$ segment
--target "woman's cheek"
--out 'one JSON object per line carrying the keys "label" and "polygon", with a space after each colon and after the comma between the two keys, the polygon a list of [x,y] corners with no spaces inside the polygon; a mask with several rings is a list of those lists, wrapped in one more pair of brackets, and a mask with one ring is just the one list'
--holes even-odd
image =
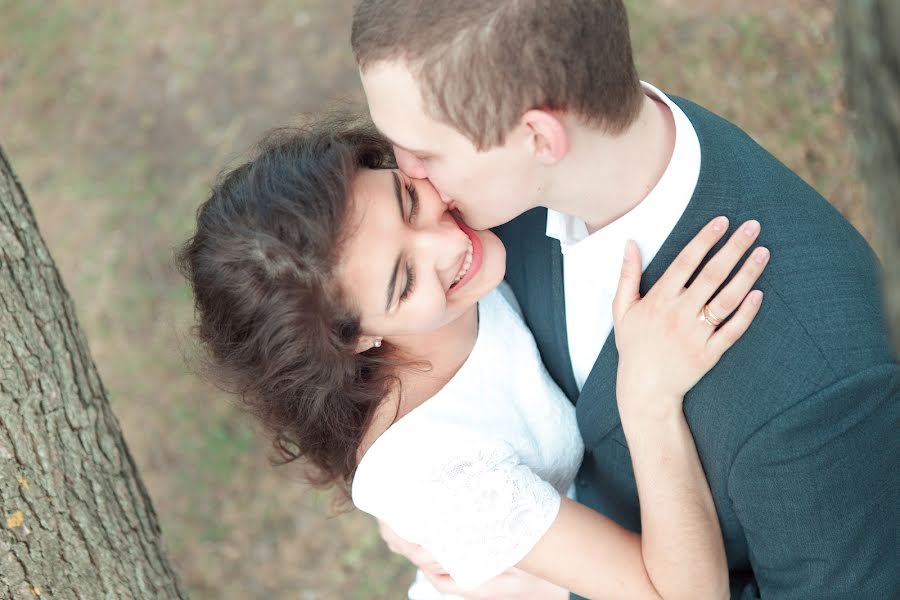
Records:
{"label": "woman's cheek", "polygon": [[421,301],[414,312],[410,316],[412,322],[409,323],[409,329],[416,333],[426,333],[434,330],[445,324],[442,322],[443,312],[443,302],[429,294],[427,298],[423,293]]}

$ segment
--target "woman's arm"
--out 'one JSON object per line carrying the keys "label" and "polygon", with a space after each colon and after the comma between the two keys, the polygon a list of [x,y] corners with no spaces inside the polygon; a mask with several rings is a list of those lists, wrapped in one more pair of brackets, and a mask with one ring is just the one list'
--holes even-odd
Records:
{"label": "woman's arm", "polygon": [[685,420],[673,418],[643,423],[640,439],[645,442],[629,442],[641,503],[642,536],[628,531],[606,517],[574,501],[563,497],[558,515],[552,526],[532,550],[517,566],[521,569],[591,599],[657,599],[662,598],[719,599],[728,597],[728,574],[715,508]]}
{"label": "woman's arm", "polygon": [[643,562],[658,593],[665,599],[729,598],[729,584],[727,562],[715,507],[688,425],[681,414],[668,418],[632,420],[631,426],[625,425],[640,502],[642,534],[641,539]]}
{"label": "woman's arm", "polygon": [[559,513],[550,528],[522,561],[517,566],[523,570],[593,600],[626,598],[638,600],[649,599],[657,600],[661,597],[653,585],[644,564],[640,535],[625,529],[610,519],[568,498],[562,498]]}
{"label": "woman's arm", "polygon": [[[642,536],[628,532],[603,516],[565,499],[555,522],[519,567],[589,598],[728,598],[729,586],[726,556],[713,500],[682,407],[683,396],[746,331],[759,309],[762,294],[750,291],[767,263],[768,251],[757,249],[728,284],[715,294],[758,236],[759,226],[754,222],[746,223],[707,264],[689,287],[684,287],[727,228],[727,222],[719,219],[708,224],[688,246],[643,299],[639,294],[641,263],[638,250],[631,241],[626,249],[621,280],[613,307],[619,362],[617,377],[617,398],[623,429],[629,446],[640,500]],[[719,320],[732,316],[726,324]]]}
{"label": "woman's arm", "polygon": [[644,561],[654,585],[665,598],[693,598],[700,585],[713,596],[728,597],[729,589],[727,562],[715,507],[682,407],[683,396],[716,364],[724,353],[744,334],[760,308],[763,293],[751,290],[768,262],[768,250],[757,247],[732,279],[722,286],[756,240],[761,229],[756,221],[744,223],[687,286],[698,266],[728,227],[723,216],[706,226],[684,250],[644,298],[639,298],[640,256],[633,243],[626,250],[622,279],[614,304],[616,341],[620,356],[617,378],[617,399],[625,436],[629,445],[640,501]]}

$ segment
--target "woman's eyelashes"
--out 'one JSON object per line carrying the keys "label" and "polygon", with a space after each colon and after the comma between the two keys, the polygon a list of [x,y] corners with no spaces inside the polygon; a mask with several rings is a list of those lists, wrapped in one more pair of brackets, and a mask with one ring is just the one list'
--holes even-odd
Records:
{"label": "woman's eyelashes", "polygon": [[409,297],[413,290],[415,282],[415,274],[412,268],[411,264],[407,263],[406,268],[406,282],[403,291],[402,291],[399,299],[401,303],[405,301]]}
{"label": "woman's eyelashes", "polygon": [[[410,201],[410,205],[408,219],[409,224],[412,224],[418,212],[419,206],[419,200],[416,188],[410,181],[406,186],[407,191]],[[411,263],[407,261],[406,268],[406,282],[399,298],[400,303],[404,302],[411,294],[414,288],[415,282],[415,275]]]}
{"label": "woman's eyelashes", "polygon": [[419,205],[419,201],[417,191],[415,187],[411,182],[407,186],[407,190],[410,200],[410,207],[408,220],[411,225],[414,219],[418,212]]}

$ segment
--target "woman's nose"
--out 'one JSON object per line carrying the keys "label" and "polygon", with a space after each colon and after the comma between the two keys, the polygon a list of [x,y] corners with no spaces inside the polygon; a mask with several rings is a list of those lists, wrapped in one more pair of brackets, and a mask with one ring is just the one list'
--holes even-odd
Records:
{"label": "woman's nose", "polygon": [[411,153],[394,145],[394,152],[398,167],[408,176],[415,179],[426,179],[427,175],[423,161]]}

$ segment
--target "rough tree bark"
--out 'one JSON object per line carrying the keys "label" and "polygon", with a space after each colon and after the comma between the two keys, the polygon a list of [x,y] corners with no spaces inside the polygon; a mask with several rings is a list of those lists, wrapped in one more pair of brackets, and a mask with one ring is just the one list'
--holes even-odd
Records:
{"label": "rough tree bark", "polygon": [[129,452],[75,316],[74,308],[36,225],[33,212],[4,152],[0,147],[0,598],[82,598],[86,600],[134,598],[186,598],[165,556],[157,517]]}
{"label": "rough tree bark", "polygon": [[839,0],[836,25],[844,59],[846,91],[851,108],[854,112],[860,164],[876,226],[877,243],[885,266],[886,303],[893,334],[895,354],[900,358],[900,3],[896,0]]}

